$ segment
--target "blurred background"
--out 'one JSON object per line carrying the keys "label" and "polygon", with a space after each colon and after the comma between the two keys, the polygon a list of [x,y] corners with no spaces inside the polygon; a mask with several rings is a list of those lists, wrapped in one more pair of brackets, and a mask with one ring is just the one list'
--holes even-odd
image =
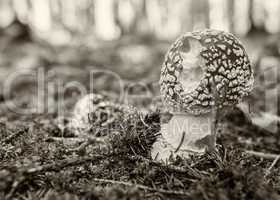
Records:
{"label": "blurred background", "polygon": [[[176,0],[78,0],[0,0],[0,81],[3,82],[12,73],[20,69],[33,70],[41,67],[48,74],[47,81],[53,82],[58,80],[65,84],[70,81],[78,81],[85,86],[89,85],[88,72],[92,69],[104,69],[117,73],[126,83],[137,82],[147,84],[151,89],[152,93],[158,94],[158,88],[150,85],[158,82],[160,69],[165,53],[175,38],[187,31],[205,28],[213,28],[232,32],[242,40],[248,52],[256,72],[257,88],[254,94],[263,110],[275,110],[276,98],[278,90],[277,84],[280,53],[280,0]],[[30,100],[37,91],[33,78],[20,77],[14,85],[9,99],[19,101],[21,106],[32,107],[37,98]],[[115,84],[111,77],[103,76],[95,79],[94,86],[96,90],[114,90]],[[271,95],[274,95],[271,108],[267,108],[264,102],[271,98],[264,95],[266,84],[258,83],[269,79],[273,82],[268,84],[270,88],[274,89]],[[48,98],[56,99],[57,91],[48,91]],[[64,91],[67,97],[73,97],[73,91]],[[266,99],[262,101],[262,97]]]}
{"label": "blurred background", "polygon": [[[0,199],[45,199],[78,199],[74,194],[84,199],[109,199],[164,199],[279,199],[280,189],[280,100],[280,0],[0,0]],[[222,119],[226,129],[218,132],[217,145],[217,153],[195,156],[187,160],[177,159],[171,167],[154,164],[148,155],[154,136],[158,135],[160,116],[157,111],[164,111],[160,98],[158,84],[161,66],[166,52],[177,37],[185,32],[204,28],[212,28],[232,32],[241,40],[250,58],[255,75],[254,89],[248,98],[251,114],[235,109]],[[111,136],[104,140],[109,142],[107,146],[92,137],[73,137],[73,132],[69,127],[73,108],[84,92],[106,93],[109,97],[120,97],[121,89],[125,91],[119,103],[136,105],[137,109],[149,113],[141,119],[134,116],[115,130],[110,131]],[[95,136],[109,135],[107,130],[100,126],[93,126],[92,132],[96,132]],[[246,150],[258,151],[260,156],[250,156]],[[111,110],[105,108],[100,118],[106,118],[106,113]],[[190,129],[195,130],[198,126],[190,124]],[[219,127],[217,119],[214,127]],[[120,112],[111,115],[118,117]],[[66,194],[72,196],[56,196]],[[92,75],[92,71],[99,72]],[[197,143],[204,143],[204,139]]]}
{"label": "blurred background", "polygon": [[86,37],[91,37],[91,39],[112,40],[119,39],[127,35],[141,36],[142,35],[152,35],[159,39],[171,40],[183,32],[206,27],[230,31],[242,36],[246,36],[258,31],[264,32],[270,34],[279,33],[280,29],[279,15],[280,7],[280,2],[276,0],[270,0],[266,1],[258,0],[179,0],[175,2],[170,0],[83,0],[79,1],[71,0],[66,1],[60,0],[0,0],[0,26],[3,30],[17,21],[27,26],[36,36],[49,41],[55,44],[63,44],[71,42],[75,37],[76,40]]}

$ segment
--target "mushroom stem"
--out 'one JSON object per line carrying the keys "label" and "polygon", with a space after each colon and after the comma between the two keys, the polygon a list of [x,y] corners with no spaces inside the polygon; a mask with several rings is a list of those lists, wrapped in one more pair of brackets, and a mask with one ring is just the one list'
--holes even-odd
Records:
{"label": "mushroom stem", "polygon": [[189,157],[189,155],[198,154],[202,154],[208,149],[214,149],[216,140],[216,133],[212,131],[212,127],[213,117],[212,113],[203,114],[198,116],[185,113],[177,113],[172,116],[168,122],[162,122],[161,131],[162,137],[154,144],[152,152],[152,156],[158,160],[164,160],[169,159],[171,155],[175,156],[178,155],[184,157]]}

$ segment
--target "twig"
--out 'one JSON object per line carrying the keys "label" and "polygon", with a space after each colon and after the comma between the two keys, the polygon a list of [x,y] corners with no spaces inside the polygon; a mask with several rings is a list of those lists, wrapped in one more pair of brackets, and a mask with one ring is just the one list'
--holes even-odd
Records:
{"label": "twig", "polygon": [[223,162],[225,162],[227,157],[227,148],[225,148],[224,151]]}
{"label": "twig", "polygon": [[67,142],[69,141],[74,143],[78,143],[85,142],[86,140],[86,138],[78,137],[50,137],[46,138],[46,141],[53,142],[53,141],[58,142]]}
{"label": "twig", "polygon": [[174,152],[175,153],[177,153],[180,149],[185,139],[186,132],[184,131],[183,130],[182,136],[180,142],[178,146]]}
{"label": "twig", "polygon": [[20,179],[16,181],[12,184],[12,188],[8,194],[6,195],[5,199],[9,200],[9,198],[10,200],[17,189],[19,185],[23,182],[24,182],[25,178],[23,177],[20,178]]}
{"label": "twig", "polygon": [[157,188],[152,188],[144,185],[138,184],[134,184],[129,182],[117,181],[113,180],[105,179],[94,178],[93,180],[97,182],[111,184],[115,184],[122,185],[130,187],[132,187],[134,186],[140,189],[149,191],[154,192],[156,192],[169,195],[177,195],[186,196],[190,196],[190,194],[186,192],[182,191],[172,190],[168,190]]}
{"label": "twig", "polygon": [[258,157],[264,158],[267,159],[275,159],[280,156],[280,155],[276,154],[266,153],[254,151],[248,150],[244,151],[248,154]]}
{"label": "twig", "polygon": [[66,167],[74,166],[82,164],[88,162],[95,162],[99,160],[104,158],[106,156],[98,155],[100,156],[86,157],[74,159],[65,159],[57,163],[43,165],[27,169],[19,169],[18,171],[18,175],[15,176],[18,177],[22,177],[18,180],[14,181],[12,188],[6,197],[6,199],[11,199],[11,198],[16,191],[20,184],[21,184],[25,181],[27,176],[30,175],[34,175],[34,174],[43,172],[48,171],[59,171]]}
{"label": "twig", "polygon": [[66,167],[74,166],[82,164],[88,162],[94,162],[98,160],[102,159],[106,156],[102,155],[97,155],[99,156],[86,157],[71,159],[65,159],[57,163],[48,164],[35,167],[31,168],[28,169],[23,171],[24,172],[31,174],[47,171],[58,171]]}
{"label": "twig", "polygon": [[171,171],[179,173],[186,173],[193,177],[198,179],[202,179],[202,175],[196,170],[192,168],[188,165],[186,165],[182,167],[180,167],[172,165],[168,165],[158,162],[151,160],[148,159],[141,156],[132,156],[134,157],[129,157],[130,160],[140,160],[148,163],[154,166],[161,167],[162,167]]}
{"label": "twig", "polygon": [[73,144],[74,145],[80,143],[82,143],[76,148],[70,150],[72,151],[81,151],[85,149],[88,145],[95,144],[105,144],[105,138],[103,137],[94,137],[78,138],[74,138],[56,137],[51,137],[46,139],[48,140],[46,141],[52,141],[61,142],[67,145]]}
{"label": "twig", "polygon": [[149,129],[149,126],[145,121],[142,114],[140,112],[139,117],[144,126],[148,127]]}
{"label": "twig", "polygon": [[203,199],[208,200],[209,200],[208,196],[207,196],[206,192],[202,186],[200,185],[198,185],[198,189],[201,193],[203,197]]}
{"label": "twig", "polygon": [[272,169],[277,163],[280,158],[280,155],[278,155],[274,160],[268,169],[266,170],[265,177],[269,175],[270,174]]}
{"label": "twig", "polygon": [[92,144],[104,144],[102,145],[106,146],[105,138],[91,137],[89,138],[88,138],[78,147],[74,149],[71,150],[76,151],[81,151],[85,150],[86,147]]}
{"label": "twig", "polygon": [[12,141],[10,140],[13,140],[15,138],[28,131],[28,128],[24,128],[23,130],[20,130],[14,133],[3,139],[0,143],[3,144],[4,143],[8,143]]}

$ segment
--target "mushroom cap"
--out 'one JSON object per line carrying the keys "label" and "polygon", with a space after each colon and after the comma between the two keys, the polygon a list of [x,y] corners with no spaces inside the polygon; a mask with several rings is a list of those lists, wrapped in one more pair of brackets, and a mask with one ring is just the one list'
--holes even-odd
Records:
{"label": "mushroom cap", "polygon": [[165,104],[169,107],[171,111],[178,112],[185,112],[197,115],[210,112],[213,106],[219,105],[219,107],[228,106],[237,104],[252,90],[254,80],[253,73],[248,56],[243,46],[239,40],[231,34],[223,31],[207,29],[202,31],[189,32],[178,38],[172,45],[167,53],[161,70],[160,85],[161,95]]}
{"label": "mushroom cap", "polygon": [[129,106],[116,103],[112,101],[106,96],[99,94],[91,93],[86,95],[79,100],[76,104],[73,111],[73,115],[71,123],[71,126],[75,131],[77,135],[83,134],[87,134],[92,128],[98,128],[103,127],[110,128],[114,128],[114,126],[119,124],[121,121],[128,120],[133,117],[137,114],[135,109]]}

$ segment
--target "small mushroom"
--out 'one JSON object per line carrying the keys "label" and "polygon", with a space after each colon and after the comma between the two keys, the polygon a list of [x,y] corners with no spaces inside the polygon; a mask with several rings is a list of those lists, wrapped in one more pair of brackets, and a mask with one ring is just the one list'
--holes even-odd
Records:
{"label": "small mushroom", "polygon": [[152,151],[152,157],[157,160],[167,160],[172,156],[178,155],[184,157],[195,154],[202,154],[208,149],[214,149],[215,145],[216,131],[213,131],[213,124],[217,116],[213,115],[214,110],[234,106],[240,103],[243,97],[247,95],[252,89],[254,80],[252,70],[248,56],[243,46],[239,40],[231,34],[226,32],[207,29],[202,31],[189,32],[182,36],[174,42],[165,57],[161,72],[160,81],[160,88],[162,99],[168,112],[162,115],[161,124],[161,136],[154,144]]}
{"label": "small mushroom", "polygon": [[129,106],[116,103],[105,96],[100,94],[91,93],[86,95],[79,100],[76,104],[73,111],[73,116],[71,122],[71,127],[74,131],[77,136],[85,136],[88,134],[96,134],[101,127],[103,134],[105,134],[125,120],[130,120],[128,119],[133,118],[134,114],[136,115],[136,110]]}

